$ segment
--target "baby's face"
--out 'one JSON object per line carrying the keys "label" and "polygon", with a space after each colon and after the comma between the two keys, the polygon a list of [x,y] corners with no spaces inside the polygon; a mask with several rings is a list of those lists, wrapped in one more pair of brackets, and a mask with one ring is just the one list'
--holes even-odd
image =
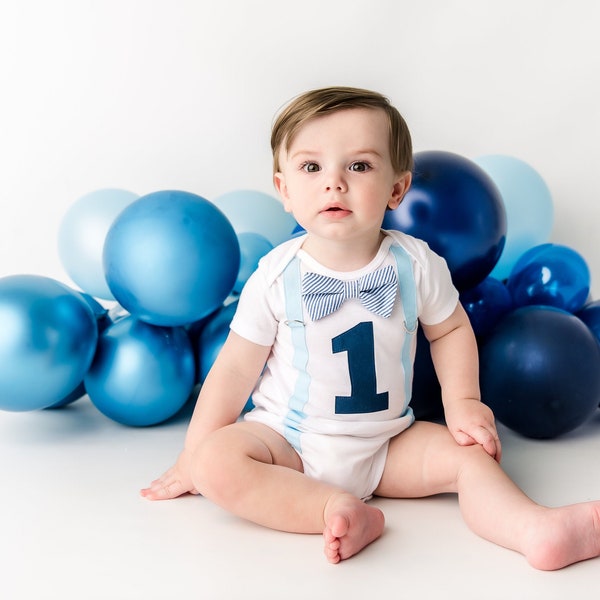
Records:
{"label": "baby's face", "polygon": [[397,175],[392,167],[389,150],[389,122],[385,112],[378,109],[357,108],[344,110],[309,120],[297,133],[288,149],[280,152],[281,171],[275,174],[275,184],[282,198],[285,207],[307,231],[331,238],[367,234],[379,231],[386,209],[397,207],[410,182],[410,173]]}

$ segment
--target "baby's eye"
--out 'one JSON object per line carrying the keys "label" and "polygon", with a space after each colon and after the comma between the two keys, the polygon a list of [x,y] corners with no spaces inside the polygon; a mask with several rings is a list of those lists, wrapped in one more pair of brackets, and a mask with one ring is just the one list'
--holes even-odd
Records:
{"label": "baby's eye", "polygon": [[351,164],[349,168],[350,171],[359,172],[365,172],[371,169],[371,165],[368,163],[364,161],[356,161]]}
{"label": "baby's eye", "polygon": [[312,173],[320,171],[320,167],[317,163],[313,162],[306,162],[301,165],[301,169],[307,172]]}

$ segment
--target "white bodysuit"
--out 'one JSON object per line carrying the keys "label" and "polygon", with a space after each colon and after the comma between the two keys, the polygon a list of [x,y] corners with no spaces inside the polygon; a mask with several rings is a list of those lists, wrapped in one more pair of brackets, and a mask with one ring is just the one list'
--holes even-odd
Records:
{"label": "white bodysuit", "polygon": [[[303,237],[293,239],[277,247],[263,258],[243,289],[231,327],[237,334],[257,344],[272,347],[265,369],[252,396],[255,408],[244,416],[246,420],[264,423],[286,437],[300,455],[307,475],[340,487],[364,499],[369,498],[379,483],[385,464],[389,440],[410,426],[414,420],[409,404],[416,342],[416,327],[405,325],[405,310],[412,302],[403,299],[403,276],[399,274],[400,284],[391,315],[387,318],[371,313],[357,297],[346,300],[338,310],[316,321],[311,320],[302,301],[297,302],[301,316],[290,315],[290,298],[299,298],[300,278],[308,271],[350,282],[386,265],[401,268],[395,256],[400,252],[405,258],[413,291],[415,317],[427,325],[440,323],[452,314],[458,301],[458,293],[452,284],[446,263],[423,242],[398,231],[383,231],[386,235],[375,258],[364,268],[350,272],[336,272],[326,268],[302,250]],[[299,275],[283,276],[291,262],[299,265]],[[396,251],[391,250],[392,245],[401,247]]]}

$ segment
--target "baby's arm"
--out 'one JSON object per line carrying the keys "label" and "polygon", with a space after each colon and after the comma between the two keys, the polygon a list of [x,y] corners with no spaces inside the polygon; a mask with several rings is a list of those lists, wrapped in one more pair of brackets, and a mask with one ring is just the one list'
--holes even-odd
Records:
{"label": "baby's arm", "polygon": [[147,488],[141,490],[141,495],[151,500],[168,499],[187,493],[197,493],[192,483],[190,473],[191,460],[194,452],[206,435],[237,420],[261,373],[271,348],[254,344],[231,331],[212,368],[204,381],[187,431],[183,450],[173,466]]}
{"label": "baby's arm", "polygon": [[478,355],[476,340],[467,315],[459,302],[456,309],[448,319],[437,325],[423,325],[423,330],[430,344],[432,358],[442,391],[442,398],[447,426],[459,445],[469,445],[480,444],[489,455],[500,461],[501,455],[501,448],[492,411],[480,401]]}

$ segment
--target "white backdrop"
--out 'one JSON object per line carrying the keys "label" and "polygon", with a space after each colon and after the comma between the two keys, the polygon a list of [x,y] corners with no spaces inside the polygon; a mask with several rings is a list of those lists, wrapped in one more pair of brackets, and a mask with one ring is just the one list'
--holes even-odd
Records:
{"label": "white backdrop", "polygon": [[555,225],[551,241],[571,246],[583,255],[592,270],[592,290],[600,294],[599,222],[600,107],[600,4],[593,0],[306,0],[299,3],[271,0],[1,0],[0,21],[0,276],[16,273],[38,273],[70,282],[60,264],[56,247],[58,225],[68,207],[81,196],[100,187],[120,187],[142,194],[163,189],[182,189],[211,198],[231,190],[249,188],[273,193],[268,138],[273,114],[292,96],[311,87],[334,84],[365,86],[386,93],[403,112],[413,133],[415,150],[449,150],[471,158],[498,152],[522,158],[539,171],[551,190],[555,206]]}

